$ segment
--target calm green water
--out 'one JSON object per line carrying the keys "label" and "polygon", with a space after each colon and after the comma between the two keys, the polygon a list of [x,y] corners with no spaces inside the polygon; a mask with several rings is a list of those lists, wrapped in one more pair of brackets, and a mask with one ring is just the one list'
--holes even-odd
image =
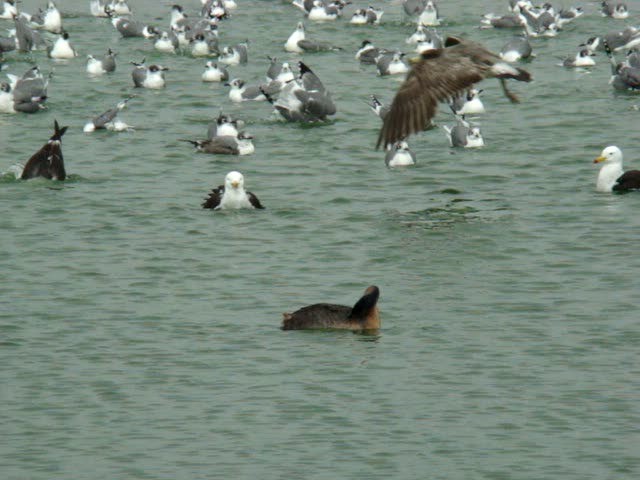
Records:
{"label": "calm green water", "polygon": [[[386,3],[382,26],[358,28],[341,22],[309,25],[309,35],[344,45],[344,53],[308,55],[304,59],[332,90],[339,112],[331,124],[309,128],[277,122],[266,103],[230,104],[226,87],[199,82],[205,60],[156,53],[148,40],[122,40],[108,22],[88,16],[88,1],[59,1],[79,58],[54,64],[40,51],[32,57],[45,72],[55,69],[47,111],[35,115],[0,115],[0,171],[25,160],[49,137],[54,117],[70,128],[63,141],[69,182],[1,180],[0,255],[0,476],[4,479],[522,479],[636,479],[640,473],[638,322],[640,196],[596,194],[594,158],[605,145],[616,144],[624,150],[628,167],[639,166],[637,97],[613,94],[608,84],[609,66],[603,54],[591,73],[570,72],[555,65],[591,35],[623,27],[627,22],[602,19],[590,3],[586,14],[555,38],[534,41],[533,84],[512,86],[524,103],[511,106],[492,80],[483,84],[487,114],[480,119],[487,147],[476,151],[451,150],[441,129],[411,138],[419,163],[413,168],[389,171],[374,146],[379,122],[364,103],[372,92],[391,100],[399,79],[380,78],[352,58],[359,43],[368,37],[380,46],[402,48],[413,27],[403,22],[400,5]],[[270,55],[296,62],[281,46],[302,16],[288,2],[239,0],[238,12],[221,26],[221,46],[252,38],[249,64],[231,71],[253,84],[263,80]],[[368,284],[380,285],[383,327],[377,337],[340,332],[282,332],[279,327],[282,312],[320,301],[353,304]],[[82,134],[84,122],[133,92],[129,62],[143,58],[170,66],[165,91],[140,91],[121,116],[136,132]],[[245,120],[256,141],[256,154],[224,159],[195,153],[179,138],[203,138],[207,122],[222,109]],[[201,198],[232,169],[240,170],[268,210],[214,213],[200,209]],[[498,50],[509,33],[476,30],[481,13],[505,10],[506,1],[468,2],[442,2],[443,34],[470,31],[470,36]],[[85,54],[102,54],[109,45],[119,52],[117,72],[91,80],[84,73]],[[166,26],[171,1],[132,1],[138,17]],[[25,56],[8,54],[8,73],[22,74],[30,66]],[[46,2],[23,1],[27,12]],[[452,124],[450,116],[441,112],[436,122]]]}

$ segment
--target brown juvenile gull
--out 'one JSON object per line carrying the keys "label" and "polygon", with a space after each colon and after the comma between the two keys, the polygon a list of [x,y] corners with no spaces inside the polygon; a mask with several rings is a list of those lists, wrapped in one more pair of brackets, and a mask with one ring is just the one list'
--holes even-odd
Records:
{"label": "brown juvenile gull", "polygon": [[399,89],[386,116],[378,137],[376,148],[393,144],[411,134],[424,130],[430,123],[436,112],[438,102],[446,101],[460,94],[485,78],[499,78],[505,95],[515,104],[519,99],[507,89],[505,80],[509,78],[529,82],[532,77],[526,70],[506,64],[500,57],[474,42],[454,37],[447,37],[444,48],[426,51],[412,61],[413,66],[406,79]]}

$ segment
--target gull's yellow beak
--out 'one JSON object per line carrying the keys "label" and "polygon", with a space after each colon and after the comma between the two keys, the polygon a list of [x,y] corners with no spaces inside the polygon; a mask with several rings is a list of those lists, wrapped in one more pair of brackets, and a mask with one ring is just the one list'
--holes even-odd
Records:
{"label": "gull's yellow beak", "polygon": [[231,183],[232,187],[234,188],[238,188],[239,184],[239,182],[237,181],[235,181]]}
{"label": "gull's yellow beak", "polygon": [[422,60],[422,57],[420,56],[416,56],[409,58],[409,60],[408,61],[410,65],[414,65],[418,63]]}
{"label": "gull's yellow beak", "polygon": [[598,163],[602,162],[606,160],[606,157],[602,156],[599,156],[593,160],[593,163]]}

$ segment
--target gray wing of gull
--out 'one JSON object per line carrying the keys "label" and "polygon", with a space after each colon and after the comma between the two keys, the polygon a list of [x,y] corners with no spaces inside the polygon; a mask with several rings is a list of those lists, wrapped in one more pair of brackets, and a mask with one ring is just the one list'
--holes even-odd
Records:
{"label": "gray wing of gull", "polygon": [[33,33],[30,27],[26,24],[26,20],[24,17],[18,16],[14,18],[15,30],[15,34],[18,45],[18,50],[24,52],[28,52],[32,50],[34,45],[33,38]]}
{"label": "gray wing of gull", "polygon": [[147,69],[144,67],[136,67],[132,72],[132,76],[134,83],[136,87],[142,87],[145,79],[147,75]]}
{"label": "gray wing of gull", "polygon": [[458,113],[462,108],[466,102],[466,95],[462,92],[461,92],[453,98],[450,104],[455,113]]}
{"label": "gray wing of gull", "polygon": [[322,118],[324,118],[329,115],[334,115],[336,112],[336,107],[330,95],[328,94],[318,94],[318,93],[310,95],[310,96],[304,107],[304,111]]}
{"label": "gray wing of gull", "polygon": [[36,13],[31,16],[30,21],[32,23],[41,26],[44,24],[44,13],[41,8]]}
{"label": "gray wing of gull", "polygon": [[116,67],[115,58],[111,55],[107,55],[102,58],[102,65],[103,69],[107,72],[111,72],[115,71]]}
{"label": "gray wing of gull", "polygon": [[397,150],[394,145],[391,149],[387,150],[387,151],[385,155],[385,164],[388,165],[390,163],[397,152]]}
{"label": "gray wing of gull", "polygon": [[116,28],[124,38],[142,36],[142,32],[145,26],[138,22],[127,20],[123,20],[117,23]]}
{"label": "gray wing of gull", "polygon": [[255,195],[251,192],[246,192],[249,201],[254,208],[259,209],[263,209],[265,208],[260,202],[256,195]]}
{"label": "gray wing of gull", "polygon": [[509,51],[517,51],[523,58],[528,56],[532,53],[532,48],[529,42],[526,38],[520,37],[515,37],[505,43],[501,50],[503,54]]}
{"label": "gray wing of gull", "polygon": [[19,102],[19,103],[14,100],[14,104],[13,108],[17,111],[25,113],[35,113],[46,107],[42,106],[41,100],[27,100]]}
{"label": "gray wing of gull", "polygon": [[270,56],[270,62],[271,62],[266,74],[267,78],[273,80],[277,77],[280,72],[282,68],[282,64],[278,63],[276,57],[271,58]]}
{"label": "gray wing of gull", "polygon": [[278,81],[272,81],[267,84],[263,85],[262,84],[259,88],[263,90],[263,91],[267,93],[267,95],[272,96],[276,95],[280,92],[282,87],[282,83]]}
{"label": "gray wing of gull", "polygon": [[640,69],[636,68],[624,68],[620,71],[619,75],[622,81],[626,84],[628,88],[636,89],[640,88]]}
{"label": "gray wing of gull", "polygon": [[93,119],[92,121],[96,129],[105,128],[106,124],[113,121],[113,120],[117,115],[120,110],[116,107],[108,110]]}
{"label": "gray wing of gull", "polygon": [[316,90],[317,91],[322,92],[326,91],[325,87],[319,78],[319,77],[309,70],[304,73],[300,78],[300,82],[303,88],[308,91]]}
{"label": "gray wing of gull", "polygon": [[209,195],[202,204],[202,208],[215,210],[219,207],[222,197],[224,194],[224,186],[220,184],[220,186],[212,190]]}
{"label": "gray wing of gull", "polygon": [[376,62],[376,58],[382,53],[380,49],[376,48],[372,48],[364,52],[360,55],[359,60],[361,63],[368,64],[375,64]]}
{"label": "gray wing of gull", "polygon": [[460,146],[464,147],[467,143],[467,135],[469,131],[468,127],[462,124],[458,124],[452,128],[451,133],[451,140],[452,146],[456,147]]}
{"label": "gray wing of gull", "polygon": [[515,28],[522,27],[521,20],[515,16],[508,15],[503,17],[495,18],[490,20],[491,25],[495,28]]}
{"label": "gray wing of gull", "polygon": [[238,44],[233,47],[238,53],[240,57],[240,63],[245,64],[243,63],[247,63],[248,57],[248,50],[246,44]]}
{"label": "gray wing of gull", "polygon": [[16,49],[16,39],[13,37],[0,37],[0,53],[12,51]]}
{"label": "gray wing of gull", "polygon": [[211,140],[217,136],[217,130],[218,126],[216,122],[215,121],[211,123],[210,122],[207,132],[207,140]]}
{"label": "gray wing of gull", "polygon": [[260,91],[260,87],[255,86],[251,86],[246,88],[242,94],[243,98],[252,99],[254,99],[264,94]]}
{"label": "gray wing of gull", "polygon": [[405,0],[403,3],[404,10],[407,15],[416,15],[421,14],[424,9],[427,3],[423,0]]}
{"label": "gray wing of gull", "polygon": [[383,54],[377,58],[376,63],[377,68],[379,73],[381,74],[387,71],[390,64],[393,58],[393,53],[388,53],[390,54]]}
{"label": "gray wing of gull", "polygon": [[302,50],[310,52],[314,52],[329,51],[335,49],[332,45],[327,42],[322,42],[309,40],[303,39],[305,40],[299,40],[297,44]]}
{"label": "gray wing of gull", "polygon": [[14,96],[14,100],[18,103],[27,102],[31,102],[34,97],[46,97],[47,93],[47,87],[44,79],[40,78],[28,78],[26,79],[20,79],[16,84],[13,92]]}
{"label": "gray wing of gull", "polygon": [[236,138],[231,136],[218,136],[204,142],[202,142],[202,146],[201,148],[203,152],[213,154],[228,154],[237,155],[239,152],[238,147],[238,143]]}

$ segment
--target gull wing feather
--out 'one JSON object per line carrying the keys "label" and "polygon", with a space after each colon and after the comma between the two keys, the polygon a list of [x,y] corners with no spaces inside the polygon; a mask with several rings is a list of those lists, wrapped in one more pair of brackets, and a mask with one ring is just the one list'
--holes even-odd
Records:
{"label": "gull wing feather", "polygon": [[265,208],[260,202],[258,198],[252,193],[247,191],[246,193],[249,200],[249,201],[254,208],[259,209],[263,209]]}
{"label": "gull wing feather", "polygon": [[202,204],[202,208],[209,209],[215,209],[219,207],[222,197],[224,194],[224,187],[225,186],[221,185],[211,191],[209,195]]}
{"label": "gull wing feather", "polygon": [[415,64],[397,93],[386,116],[378,137],[377,148],[381,145],[386,146],[404,138],[410,134],[422,131],[427,127],[436,112],[438,102],[445,101],[458,94],[485,78],[488,74],[491,64],[478,63],[472,58],[454,51],[455,47],[451,47],[451,52],[444,53],[443,49],[429,51]]}

